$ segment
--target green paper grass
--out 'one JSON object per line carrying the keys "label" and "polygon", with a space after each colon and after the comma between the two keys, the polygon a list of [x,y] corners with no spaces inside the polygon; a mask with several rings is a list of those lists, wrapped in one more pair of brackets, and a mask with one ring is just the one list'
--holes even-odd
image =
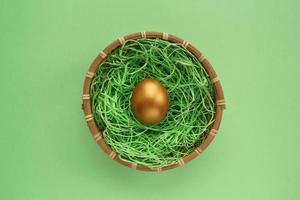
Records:
{"label": "green paper grass", "polygon": [[[90,93],[92,104],[92,111],[95,120],[98,126],[102,131],[105,142],[123,159],[130,162],[134,162],[149,167],[161,167],[175,163],[182,157],[187,155],[195,149],[195,145],[200,143],[206,138],[206,132],[214,121],[215,107],[213,85],[206,71],[197,59],[185,48],[181,45],[158,39],[138,39],[136,40],[128,40],[124,44],[113,51],[100,66],[93,79],[91,84]],[[140,123],[134,116],[131,109],[131,95],[135,88],[136,84],[146,78],[153,78],[158,80],[167,88],[170,98],[170,105],[168,113],[164,120],[157,124],[151,126]]]}

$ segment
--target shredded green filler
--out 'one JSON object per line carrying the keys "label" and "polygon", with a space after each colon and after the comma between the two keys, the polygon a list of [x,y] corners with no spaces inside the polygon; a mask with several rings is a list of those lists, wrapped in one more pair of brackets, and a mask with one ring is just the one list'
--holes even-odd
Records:
{"label": "shredded green filler", "polygon": [[[182,45],[173,43],[159,39],[138,39],[136,40],[127,40],[124,44],[113,51],[99,67],[92,81],[90,92],[92,104],[92,113],[97,124],[103,132],[104,139],[107,144],[126,161],[133,162],[150,167],[160,167],[172,164],[176,162],[182,157],[194,150],[196,144],[200,143],[207,136],[206,131],[213,122],[215,113],[214,92],[213,86],[207,73],[198,60],[186,49]],[[146,78],[151,78],[158,79],[166,88],[170,97],[170,105],[168,113],[164,120],[157,124],[151,126],[140,123],[134,116],[131,109],[131,95],[135,88],[136,84]]]}

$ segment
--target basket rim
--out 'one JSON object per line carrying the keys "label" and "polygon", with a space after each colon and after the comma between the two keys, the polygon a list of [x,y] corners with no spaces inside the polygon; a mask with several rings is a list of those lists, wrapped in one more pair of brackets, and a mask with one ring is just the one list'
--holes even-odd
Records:
{"label": "basket rim", "polygon": [[[85,76],[82,98],[82,107],[88,127],[93,137],[98,144],[107,155],[114,160],[123,165],[130,168],[143,171],[162,171],[171,169],[182,166],[192,160],[203,152],[213,140],[217,134],[222,118],[223,111],[225,108],[225,103],[223,90],[219,79],[212,66],[204,55],[196,48],[193,45],[177,36],[163,32],[138,32],[136,33],[128,34],[114,41],[102,50],[96,57],[91,64]],[[154,39],[156,38],[166,40],[170,42],[181,44],[197,58],[207,72],[214,86],[216,106],[215,120],[207,134],[207,136],[190,154],[179,159],[176,163],[161,167],[152,168],[136,163],[122,159],[117,153],[112,150],[110,146],[106,144],[101,131],[96,124],[91,110],[90,91],[91,82],[99,66],[112,51],[123,44],[127,40],[133,40],[141,38],[150,38]]]}

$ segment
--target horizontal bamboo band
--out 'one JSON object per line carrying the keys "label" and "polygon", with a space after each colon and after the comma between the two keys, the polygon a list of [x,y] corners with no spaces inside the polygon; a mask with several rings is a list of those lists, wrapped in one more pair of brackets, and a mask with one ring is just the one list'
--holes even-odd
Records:
{"label": "horizontal bamboo band", "polygon": [[102,51],[101,53],[100,51],[100,55],[103,59],[104,58],[108,55],[106,53]]}
{"label": "horizontal bamboo band", "polygon": [[168,40],[168,36],[169,38],[168,33],[164,32],[163,32],[163,38],[164,40]]}
{"label": "horizontal bamboo band", "polygon": [[223,99],[221,100],[217,100],[216,103],[218,105],[225,105],[225,100]]}
{"label": "horizontal bamboo band", "polygon": [[202,62],[206,59],[204,55],[203,54],[198,58],[200,62]]}
{"label": "horizontal bamboo band", "polygon": [[98,141],[102,139],[102,137],[100,133],[99,132],[93,136],[96,141]]}
{"label": "horizontal bamboo band", "polygon": [[113,151],[111,151],[111,153],[109,155],[110,158],[114,159],[115,158],[117,154]]}
{"label": "horizontal bamboo band", "polygon": [[137,163],[132,162],[131,164],[131,168],[134,169],[138,168],[137,167]]}
{"label": "horizontal bamboo band", "polygon": [[152,167],[154,168],[150,167],[148,168],[152,171],[158,171],[156,172],[162,171],[162,167]]}
{"label": "horizontal bamboo band", "polygon": [[90,95],[88,94],[83,94],[82,98],[83,100],[87,100],[90,99]]}
{"label": "horizontal bamboo band", "polygon": [[141,32],[141,36],[142,38],[146,38],[147,36],[146,37],[146,32]]}
{"label": "horizontal bamboo band", "polygon": [[125,40],[124,37],[122,37],[118,39],[121,45],[124,44]]}
{"label": "horizontal bamboo band", "polygon": [[202,153],[202,149],[199,147],[198,146],[195,150],[195,151],[198,155]]}
{"label": "horizontal bamboo band", "polygon": [[86,115],[85,118],[87,122],[93,120],[93,115],[91,113],[90,115]]}
{"label": "horizontal bamboo band", "polygon": [[93,78],[95,74],[94,72],[87,71],[89,72],[86,73],[86,77],[91,78]]}
{"label": "horizontal bamboo band", "polygon": [[184,39],[182,45],[185,47],[187,47],[189,44],[190,43],[185,40]]}
{"label": "horizontal bamboo band", "polygon": [[211,129],[209,133],[209,135],[214,136],[212,137],[216,136],[217,132],[217,130],[215,129]]}
{"label": "horizontal bamboo band", "polygon": [[183,159],[182,158],[178,160],[178,164],[181,166],[183,166],[185,163]]}
{"label": "horizontal bamboo band", "polygon": [[216,77],[212,79],[212,82],[215,83],[219,81],[218,77]]}

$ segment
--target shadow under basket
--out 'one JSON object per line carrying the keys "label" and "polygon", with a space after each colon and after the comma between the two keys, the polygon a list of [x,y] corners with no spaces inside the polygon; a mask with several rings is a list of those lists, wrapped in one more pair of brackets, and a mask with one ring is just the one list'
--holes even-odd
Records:
{"label": "shadow under basket", "polygon": [[[109,157],[114,160],[121,164],[130,168],[145,171],[161,171],[171,169],[182,166],[196,157],[202,153],[208,146],[216,136],[221,122],[223,110],[225,109],[225,102],[222,87],[217,75],[212,66],[203,54],[187,41],[180,38],[176,36],[163,32],[140,32],[127,35],[116,40],[109,45],[101,51],[91,64],[85,77],[83,89],[83,94],[82,98],[83,102],[82,106],[87,124],[93,137],[98,144]],[[182,45],[195,56],[206,70],[214,86],[216,111],[215,114],[215,119],[209,130],[206,134],[206,138],[188,155],[181,158],[175,163],[170,165],[154,168],[147,167],[143,165],[121,159],[119,155],[111,149],[111,147],[105,143],[101,130],[97,125],[94,119],[91,108],[90,93],[90,88],[92,80],[99,66],[106,58],[112,51],[121,45],[127,40],[134,40],[140,38],[150,38],[154,39],[156,38],[180,44]]]}

